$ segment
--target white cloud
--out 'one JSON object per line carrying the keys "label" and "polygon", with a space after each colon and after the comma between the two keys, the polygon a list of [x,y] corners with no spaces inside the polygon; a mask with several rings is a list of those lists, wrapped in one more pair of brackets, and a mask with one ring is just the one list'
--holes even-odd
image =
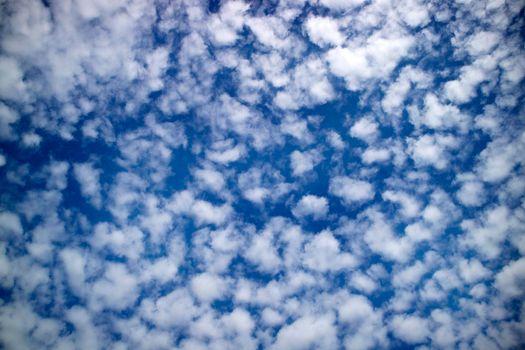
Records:
{"label": "white cloud", "polygon": [[135,260],[139,258],[144,250],[143,243],[144,233],[136,227],[125,227],[121,229],[117,228],[110,224],[106,223],[99,223],[94,228],[94,232],[89,241],[92,247],[98,250],[106,248],[110,250],[114,254],[121,257],[126,257],[130,259]]}
{"label": "white cloud", "polygon": [[275,326],[282,324],[284,320],[284,317],[275,310],[274,310],[270,308],[265,308],[262,312],[261,314],[262,320],[265,324],[272,327]]}
{"label": "white cloud", "polygon": [[490,271],[486,268],[483,265],[480,261],[474,258],[469,260],[463,259],[460,260],[458,266],[459,273],[465,282],[471,284],[479,281],[486,278],[490,275]]}
{"label": "white cloud", "polygon": [[64,248],[60,253],[60,257],[64,266],[65,271],[68,282],[72,290],[77,296],[84,297],[87,291],[86,280],[86,264],[87,264],[85,255],[80,251],[76,249],[68,248]]}
{"label": "white cloud", "polygon": [[494,183],[500,182],[509,176],[516,165],[525,162],[522,156],[516,152],[524,146],[524,140],[522,138],[512,142],[502,139],[497,139],[491,142],[478,156],[477,172],[480,174],[482,179],[487,182]]}
{"label": "white cloud", "polygon": [[396,6],[396,10],[405,23],[414,28],[415,27],[426,25],[430,21],[429,14],[427,8],[426,3],[419,0],[410,0],[408,1],[404,1],[398,5],[401,6]]}
{"label": "white cloud", "polygon": [[199,169],[195,171],[195,176],[197,180],[201,183],[207,188],[215,192],[221,191],[225,184],[225,179],[221,172],[211,169]]}
{"label": "white cloud", "polygon": [[28,133],[24,133],[22,136],[22,142],[25,147],[38,147],[42,141],[42,137],[36,133],[32,132]]}
{"label": "white cloud", "polygon": [[367,142],[371,142],[377,137],[378,133],[378,124],[372,119],[368,117],[360,119],[354,123],[350,130],[350,136],[361,139]]}
{"label": "white cloud", "polygon": [[234,44],[238,39],[238,31],[241,30],[245,20],[244,15],[248,8],[247,4],[241,1],[231,1],[221,5],[220,11],[217,15],[212,17],[207,26],[212,39],[217,46]]}
{"label": "white cloud", "polygon": [[486,31],[480,31],[471,36],[468,41],[467,48],[470,55],[476,56],[481,54],[485,54],[491,51],[501,40],[500,36],[498,33]]}
{"label": "white cloud", "polygon": [[172,226],[173,220],[173,215],[159,204],[159,198],[149,195],[144,198],[143,202],[145,209],[140,218],[140,223],[142,228],[150,233],[150,238],[153,243],[157,243],[162,241]]}
{"label": "white cloud", "polygon": [[184,244],[180,238],[181,237],[174,237],[169,243],[167,249],[166,254],[157,258],[141,262],[141,268],[140,275],[141,282],[146,283],[153,281],[157,281],[161,283],[166,283],[175,280],[180,266],[183,262],[186,256],[186,250]]}
{"label": "white cloud", "polygon": [[365,297],[361,295],[348,295],[343,301],[338,309],[339,319],[343,324],[348,324],[354,331],[347,334],[344,341],[345,349],[371,349],[379,347],[386,347],[388,343],[386,330],[383,324],[382,311],[374,309],[370,301]]}
{"label": "white cloud", "polygon": [[313,237],[312,240],[305,245],[303,261],[305,266],[312,270],[322,272],[335,271],[352,268],[357,265],[357,259],[352,255],[345,252],[341,252],[339,242],[330,231],[323,231]]}
{"label": "white cloud", "polygon": [[149,299],[150,298],[142,300],[140,307],[140,313],[142,317],[152,322],[158,327],[162,329],[170,329],[171,327],[178,326],[180,327],[185,326],[194,318],[197,313],[197,309],[189,292],[184,289],[177,289],[155,300]]}
{"label": "white cloud", "polygon": [[522,296],[524,292],[525,288],[525,258],[521,258],[511,262],[506,266],[496,275],[495,280],[495,287],[506,297],[512,298],[516,298]]}
{"label": "white cloud", "polygon": [[0,140],[13,140],[17,138],[17,137],[12,127],[20,118],[19,113],[0,101]]}
{"label": "white cloud", "polygon": [[348,47],[337,47],[332,49],[327,52],[326,56],[330,69],[332,73],[345,79],[349,90],[356,91],[361,90],[367,80],[387,78],[395,68],[403,57],[407,55],[414,42],[412,37],[395,32],[385,37],[383,33],[377,32],[368,38],[362,47],[357,43],[350,43]]}
{"label": "white cloud", "polygon": [[214,162],[221,164],[227,164],[239,160],[245,153],[245,149],[242,145],[238,145],[231,147],[230,143],[217,143],[212,150],[206,152],[207,158]]}
{"label": "white cloud", "polygon": [[428,325],[428,321],[420,317],[412,315],[397,315],[393,317],[390,323],[395,336],[404,341],[410,344],[416,344],[424,342],[430,334]]}
{"label": "white cloud", "polygon": [[396,191],[388,190],[383,193],[382,195],[384,199],[401,205],[401,213],[404,217],[411,218],[416,216],[420,214],[421,207],[421,203],[417,199],[410,195],[404,192],[400,191]]}
{"label": "white cloud", "polygon": [[485,192],[484,187],[482,183],[478,181],[467,181],[462,183],[461,187],[457,193],[457,197],[461,204],[471,207],[477,207],[482,205],[485,201]]}
{"label": "white cloud", "polygon": [[277,335],[276,342],[269,348],[273,350],[305,350],[313,347],[325,349],[333,348],[337,346],[336,329],[334,323],[334,317],[330,314],[316,316],[305,316],[282,328]]}
{"label": "white cloud", "polygon": [[319,3],[323,6],[327,7],[334,10],[348,10],[358,6],[364,3],[364,0],[319,0]]}
{"label": "white cloud", "polygon": [[275,105],[284,110],[296,110],[302,107],[325,103],[334,99],[336,95],[332,85],[329,80],[327,75],[328,71],[324,62],[315,56],[304,59],[304,62],[296,66],[293,71],[291,82],[285,86],[285,88],[277,93],[274,99]]}
{"label": "white cloud", "polygon": [[360,323],[364,322],[372,317],[374,313],[373,307],[370,301],[365,297],[361,295],[351,295],[341,306],[338,311],[339,317],[343,322],[352,324],[356,325]]}
{"label": "white cloud", "polygon": [[77,306],[70,309],[66,311],[66,319],[73,324],[75,328],[74,339],[75,339],[74,344],[81,347],[86,348],[90,348],[95,349],[100,348],[102,339],[100,332],[96,328],[93,323],[92,316],[87,310],[81,307]]}
{"label": "white cloud", "polygon": [[289,82],[291,77],[286,71],[286,67],[287,61],[286,56],[281,56],[277,51],[273,51],[268,54],[260,54],[255,56],[254,60],[257,65],[264,75],[265,79],[272,85],[277,88],[283,87]]}
{"label": "white cloud", "polygon": [[100,183],[100,178],[101,170],[94,168],[92,163],[78,163],[73,165],[73,169],[76,179],[80,185],[81,193],[90,201],[92,205],[98,209],[100,209],[102,204],[101,188]]}
{"label": "white cloud", "polygon": [[330,131],[327,136],[328,142],[333,148],[337,150],[341,150],[345,148],[345,143],[341,137],[338,133],[334,131]]}
{"label": "white cloud", "polygon": [[195,296],[202,302],[211,302],[217,299],[222,298],[226,294],[227,290],[227,285],[226,281],[222,278],[220,276],[208,273],[201,273],[192,278],[191,283],[191,289]]}
{"label": "white cloud", "polygon": [[276,249],[274,241],[274,233],[272,227],[267,227],[262,233],[255,236],[245,254],[246,258],[251,262],[256,265],[257,268],[265,272],[275,272],[280,265],[281,261]]}
{"label": "white cloud", "polygon": [[[403,108],[404,103],[410,91],[413,87],[415,85],[421,88],[428,86],[430,79],[429,74],[411,66],[403,68],[395,82],[394,82],[389,85],[381,104],[385,112],[396,115],[400,115],[400,113]],[[405,11],[408,13],[412,13],[412,11]]]}
{"label": "white cloud", "polygon": [[301,176],[313,170],[316,165],[322,160],[322,156],[320,154],[317,150],[313,149],[313,150],[303,152],[295,150],[290,155],[291,164],[292,172],[294,176]]}
{"label": "white cloud", "polygon": [[329,210],[328,202],[326,198],[313,195],[304,195],[301,199],[292,210],[293,215],[300,218],[305,217],[311,216],[315,219],[320,219],[324,218],[327,214]]}
{"label": "white cloud", "polygon": [[19,216],[15,213],[8,211],[0,212],[0,236],[6,239],[12,235],[17,236],[21,235],[23,232],[23,228]]}
{"label": "white cloud", "polygon": [[216,205],[204,200],[195,199],[193,193],[188,190],[185,190],[180,192],[175,193],[166,208],[176,214],[184,214],[192,216],[196,221],[198,225],[209,224],[222,225],[233,213],[233,208],[227,203],[220,205]]}
{"label": "white cloud", "polygon": [[341,198],[347,204],[351,204],[355,202],[360,202],[369,200],[373,199],[375,194],[373,186],[371,183],[365,181],[359,180],[344,176],[334,176],[330,181],[329,192],[334,195]]}
{"label": "white cloud", "polygon": [[25,100],[27,95],[26,92],[26,85],[24,82],[24,73],[17,60],[9,56],[1,55],[0,58],[0,76],[3,77],[0,83],[0,95],[3,99],[21,102]]}
{"label": "white cloud", "polygon": [[281,124],[281,129],[284,134],[290,135],[300,141],[307,143],[311,143],[313,136],[309,130],[307,121],[303,119],[300,119],[295,116],[286,116]]}
{"label": "white cloud", "polygon": [[431,129],[436,129],[441,130],[454,128],[455,129],[459,128],[462,132],[466,130],[469,122],[468,116],[463,113],[454,105],[441,103],[435,94],[431,93],[427,93],[424,100],[425,106],[423,112],[415,109],[410,109],[410,121],[417,127],[423,125]]}
{"label": "white cloud", "polygon": [[487,209],[481,214],[479,220],[462,220],[461,227],[466,233],[461,242],[468,247],[475,249],[485,257],[489,259],[494,259],[498,257],[501,251],[501,246],[503,242],[507,238],[512,222],[509,210],[506,206],[496,206]]}
{"label": "white cloud", "polygon": [[412,287],[417,285],[421,279],[424,274],[428,271],[428,267],[420,261],[416,261],[415,263],[405,268],[400,271],[395,273],[392,280],[393,285],[397,287]]}
{"label": "white cloud", "polygon": [[198,224],[207,223],[212,223],[218,225],[223,224],[232,214],[232,207],[228,204],[224,204],[220,206],[216,206],[206,201],[202,200],[196,200],[192,207],[192,211],[193,215],[196,219]]}
{"label": "white cloud", "polygon": [[498,58],[488,55],[477,59],[470,65],[463,66],[460,70],[461,73],[457,79],[448,81],[444,86],[444,95],[453,102],[460,104],[466,103],[472,100],[478,93],[478,86],[483,82],[497,76],[497,70]]}
{"label": "white cloud", "polygon": [[139,295],[138,281],[135,275],[133,275],[125,265],[120,263],[107,263],[105,270],[104,275],[93,284],[91,289],[92,293],[90,296],[91,301],[96,309],[102,309],[121,310],[132,307]]}
{"label": "white cloud", "polygon": [[322,47],[328,45],[340,45],[343,43],[344,39],[343,35],[340,33],[338,25],[336,21],[329,17],[309,16],[304,25],[311,41]]}
{"label": "white cloud", "polygon": [[385,148],[378,148],[368,147],[363,153],[361,157],[362,157],[364,163],[366,164],[379,163],[384,162],[390,159],[391,155],[390,150],[389,150]]}
{"label": "white cloud", "polygon": [[426,134],[416,139],[408,139],[408,150],[415,162],[420,165],[426,166],[430,165],[439,170],[443,170],[449,165],[449,158],[448,149],[453,149],[457,147],[458,143],[457,139],[449,135],[432,135]]}
{"label": "white cloud", "polygon": [[365,274],[358,272],[351,274],[350,283],[350,285],[354,288],[363,292],[367,294],[374,292],[378,287],[377,283],[371,278]]}
{"label": "white cloud", "polygon": [[384,216],[380,213],[371,211],[368,215],[372,221],[370,226],[366,231],[364,235],[364,240],[372,251],[380,255],[389,260],[404,262],[409,259],[413,252],[413,242],[406,237],[400,237],[396,236],[391,227],[384,219]]}

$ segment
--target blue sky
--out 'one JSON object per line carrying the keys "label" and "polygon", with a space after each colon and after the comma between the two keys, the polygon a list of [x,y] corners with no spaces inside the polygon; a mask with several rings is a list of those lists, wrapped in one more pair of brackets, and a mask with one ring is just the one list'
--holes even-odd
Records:
{"label": "blue sky", "polygon": [[515,349],[525,347],[525,247],[524,6],[523,1],[317,0],[262,1],[66,0],[3,0],[0,9],[0,347],[8,349],[412,349]]}

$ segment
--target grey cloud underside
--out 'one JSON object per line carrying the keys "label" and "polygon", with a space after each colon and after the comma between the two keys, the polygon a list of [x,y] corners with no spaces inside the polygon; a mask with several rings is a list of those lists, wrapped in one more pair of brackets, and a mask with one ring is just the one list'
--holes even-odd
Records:
{"label": "grey cloud underside", "polygon": [[288,0],[271,6],[264,2],[225,1],[218,4],[201,1],[90,0],[0,1],[0,187],[0,345],[7,349],[370,349],[383,348],[504,349],[525,347],[525,175],[523,1],[474,1]]}

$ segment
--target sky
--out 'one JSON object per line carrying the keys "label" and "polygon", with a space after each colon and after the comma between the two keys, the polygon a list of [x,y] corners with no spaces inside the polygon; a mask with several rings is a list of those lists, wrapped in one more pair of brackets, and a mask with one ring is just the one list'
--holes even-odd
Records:
{"label": "sky", "polygon": [[525,2],[521,0],[261,0],[255,1],[129,0],[0,0],[0,349],[178,349],[182,350],[435,349],[517,349],[525,347]]}

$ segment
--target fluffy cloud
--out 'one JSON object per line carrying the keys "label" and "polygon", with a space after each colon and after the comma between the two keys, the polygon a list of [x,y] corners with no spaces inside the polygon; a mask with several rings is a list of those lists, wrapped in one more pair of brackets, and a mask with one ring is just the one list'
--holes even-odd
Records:
{"label": "fluffy cloud", "polygon": [[138,297],[139,293],[137,278],[132,274],[126,266],[120,263],[110,263],[106,268],[103,276],[96,281],[92,286],[93,293],[91,298],[95,308],[105,308],[115,310],[122,310],[132,306]]}
{"label": "fluffy cloud", "polygon": [[525,258],[520,259],[512,262],[508,265],[504,267],[502,271],[497,274],[495,280],[495,286],[504,296],[514,298],[521,296],[523,293],[523,286],[525,282]]}
{"label": "fluffy cloud", "polygon": [[344,37],[339,31],[337,22],[332,19],[328,17],[323,17],[311,16],[306,20],[305,25],[306,30],[309,36],[312,41],[320,46],[329,45],[340,45],[344,41]]}
{"label": "fluffy cloud", "polygon": [[354,123],[350,130],[350,135],[354,137],[359,138],[366,141],[373,141],[377,135],[378,131],[378,124],[371,118],[366,117],[359,120]]}
{"label": "fluffy cloud", "polygon": [[373,186],[368,182],[351,178],[344,176],[335,176],[330,181],[330,185],[329,189],[330,193],[336,196],[341,198],[345,203],[350,204],[357,202],[369,200],[373,198],[375,194]]}
{"label": "fluffy cloud", "polygon": [[357,261],[355,257],[348,253],[340,253],[340,244],[331,232],[323,231],[315,236],[304,248],[304,265],[315,271],[325,272],[328,271],[336,271],[342,269],[346,269],[354,267],[357,263]]}
{"label": "fluffy cloud", "polygon": [[307,349],[312,347],[329,348],[336,346],[336,331],[334,325],[333,326],[334,319],[333,315],[328,314],[316,317],[312,316],[305,316],[297,320],[291,324],[281,329],[277,335],[276,341],[271,347],[272,350],[285,349]]}
{"label": "fluffy cloud", "polygon": [[422,343],[430,334],[428,327],[428,322],[420,317],[411,315],[396,315],[391,321],[391,326],[394,333],[397,337],[405,341],[410,344],[415,344]]}
{"label": "fluffy cloud", "polygon": [[191,287],[192,291],[199,300],[203,302],[210,302],[216,299],[220,298],[226,293],[227,287],[226,282],[219,276],[207,273],[203,273],[194,277],[191,282]]}
{"label": "fluffy cloud", "polygon": [[314,149],[309,151],[303,152],[297,150],[292,152],[290,156],[292,172],[294,176],[301,176],[313,170],[316,165],[321,161],[321,156],[318,151]]}
{"label": "fluffy cloud", "polygon": [[324,218],[327,214],[329,209],[328,202],[326,198],[313,195],[304,195],[301,199],[293,209],[292,212],[297,217],[301,217],[310,216],[316,219]]}
{"label": "fluffy cloud", "polygon": [[102,204],[101,190],[100,181],[100,170],[95,169],[91,163],[82,163],[80,164],[75,164],[73,168],[75,176],[77,180],[80,185],[81,192],[96,208],[100,208]]}

